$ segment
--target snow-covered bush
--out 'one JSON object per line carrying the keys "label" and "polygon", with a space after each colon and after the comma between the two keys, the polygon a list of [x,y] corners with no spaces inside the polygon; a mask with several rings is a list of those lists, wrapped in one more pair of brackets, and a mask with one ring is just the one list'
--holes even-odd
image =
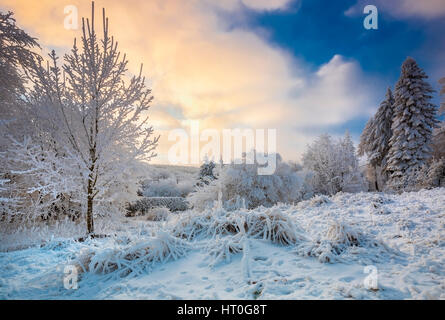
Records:
{"label": "snow-covered bush", "polygon": [[209,264],[211,267],[223,261],[230,262],[232,255],[236,254],[241,252],[243,248],[243,234],[239,233],[235,235],[221,237],[217,237],[212,241],[206,245],[205,249],[209,256],[211,260]]}
{"label": "snow-covered bush", "polygon": [[154,208],[161,207],[168,208],[171,212],[178,211],[183,211],[187,210],[187,204],[184,198],[180,197],[151,197],[149,198],[143,198],[133,203],[127,205],[127,216],[144,215],[150,210]]}
{"label": "snow-covered bush", "polygon": [[273,175],[258,175],[257,171],[258,167],[256,164],[234,164],[226,165],[218,169],[217,180],[211,181],[208,185],[198,186],[195,192],[192,192],[186,199],[194,209],[202,211],[213,207],[214,203],[220,194],[223,207],[228,210],[235,210],[241,208],[247,208],[251,209],[261,206],[270,207],[278,203],[295,203],[312,195],[311,191],[306,183],[309,173],[305,171],[296,172],[278,156],[276,170]]}
{"label": "snow-covered bush", "polygon": [[316,257],[321,263],[332,263],[338,261],[341,254],[352,247],[361,247],[368,248],[381,246],[386,248],[384,244],[364,235],[362,232],[342,222],[334,220],[329,222],[328,226],[321,238],[311,242],[304,242],[300,245],[297,246],[296,253],[303,256]]}
{"label": "snow-covered bush", "polygon": [[170,227],[172,234],[178,237],[192,240],[199,236],[213,237],[242,234],[249,237],[262,239],[284,245],[294,244],[305,239],[302,230],[295,225],[290,217],[278,208],[275,207],[252,210],[247,210],[227,211],[223,209],[206,210],[200,213],[189,212],[177,218]]}
{"label": "snow-covered bush", "polygon": [[429,164],[424,166],[417,174],[417,189],[426,188],[428,189],[433,188],[440,187],[445,185],[445,158],[438,159],[433,159]]}
{"label": "snow-covered bush", "polygon": [[316,139],[313,143],[309,145],[303,156],[303,164],[304,168],[313,172],[313,176],[310,180],[310,184],[315,193],[331,195],[340,191],[351,192],[367,191],[367,184],[358,166],[358,160],[355,154],[355,149],[348,133],[346,133],[345,138],[335,141],[327,134],[323,135]]}
{"label": "snow-covered bush", "polygon": [[167,177],[169,178],[158,180],[147,180],[143,181],[139,194],[144,197],[184,197],[188,195],[193,189],[194,185],[194,181],[187,180],[181,181],[177,181],[175,177]]}
{"label": "snow-covered bush", "polygon": [[295,244],[306,239],[302,230],[293,223],[291,218],[277,207],[273,207],[264,211],[256,211],[246,215],[245,217],[246,221],[246,231],[248,235],[255,238],[259,238],[271,241],[272,242],[285,245]]}
{"label": "snow-covered bush", "polygon": [[330,203],[331,201],[328,196],[322,195],[317,195],[310,199],[310,205],[315,206],[321,206],[321,205]]}
{"label": "snow-covered bush", "polygon": [[59,219],[68,216],[74,218],[81,216],[82,209],[80,198],[84,193],[79,183],[80,176],[76,168],[76,159],[69,155],[61,156],[51,149],[44,147],[25,136],[22,141],[10,138],[10,144],[7,151],[0,153],[0,160],[4,165],[3,170],[3,185],[0,191],[1,196],[3,220],[10,222],[37,221],[44,219],[54,218]]}
{"label": "snow-covered bush", "polygon": [[206,210],[198,213],[190,211],[180,215],[173,221],[170,227],[172,234],[178,237],[190,240],[194,239],[199,236],[213,237],[224,235],[231,235],[243,232],[244,228],[244,222],[239,215],[235,215],[221,208],[221,209]]}
{"label": "snow-covered bush", "polygon": [[110,246],[106,246],[94,247],[90,246],[83,249],[75,260],[75,264],[81,272],[89,272],[93,273],[106,274],[114,272],[119,276],[125,276],[131,273],[140,273],[150,271],[152,266],[156,263],[171,260],[175,260],[185,255],[188,251],[190,247],[188,243],[181,239],[176,238],[165,232],[159,231],[156,235],[146,240],[135,243],[131,242],[122,244],[116,241]]}
{"label": "snow-covered bush", "polygon": [[157,208],[150,209],[147,214],[147,220],[154,221],[163,221],[167,220],[171,213],[169,209],[165,207],[155,207]]}
{"label": "snow-covered bush", "polygon": [[201,165],[199,173],[198,184],[201,185],[205,184],[209,184],[209,182],[215,180],[216,178],[214,171],[216,166],[215,162],[205,159],[204,163]]}

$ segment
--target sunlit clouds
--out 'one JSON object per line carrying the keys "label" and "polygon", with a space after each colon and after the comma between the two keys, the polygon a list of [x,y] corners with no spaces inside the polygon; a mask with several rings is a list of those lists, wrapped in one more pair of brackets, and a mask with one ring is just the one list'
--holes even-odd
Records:
{"label": "sunlit clouds", "polygon": [[[155,98],[150,113],[151,122],[161,139],[156,162],[166,162],[166,154],[171,143],[167,141],[168,131],[183,126],[184,120],[200,120],[200,128],[277,128],[278,150],[284,158],[298,160],[310,136],[306,128],[321,128],[341,124],[356,117],[369,115],[374,107],[375,99],[370,96],[373,84],[366,78],[357,62],[337,55],[323,65],[315,69],[308,67],[305,61],[296,58],[284,49],[272,44],[257,32],[244,28],[238,28],[231,23],[231,16],[242,20],[244,10],[286,10],[290,0],[259,1],[244,0],[206,1],[177,1],[169,0],[149,1],[137,0],[127,1],[110,0],[96,2],[96,28],[101,29],[101,8],[105,7],[110,20],[110,31],[119,42],[121,50],[126,53],[130,61],[130,71],[136,73],[141,62]],[[80,16],[90,17],[91,1],[73,1],[67,2],[51,0],[32,1],[20,0],[0,0],[1,7],[13,10],[19,24],[39,40],[45,52],[51,47],[61,54],[69,49],[75,36],[79,36],[79,31],[64,30],[64,5],[77,5]]]}

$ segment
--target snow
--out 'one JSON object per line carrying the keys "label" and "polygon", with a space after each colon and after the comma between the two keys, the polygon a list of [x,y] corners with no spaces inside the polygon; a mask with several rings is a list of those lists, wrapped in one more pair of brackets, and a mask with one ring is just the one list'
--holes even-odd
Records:
{"label": "snow", "polygon": [[[221,208],[200,213],[192,212],[171,215],[167,221],[147,221],[141,217],[123,218],[109,233],[110,237],[79,242],[67,238],[55,237],[50,241],[27,248],[12,251],[14,242],[7,238],[18,235],[1,234],[2,251],[0,255],[0,299],[445,299],[445,187],[398,195],[382,193],[340,193],[331,197],[319,196],[295,205],[278,205],[272,208],[246,209],[228,212]],[[64,289],[64,267],[83,263],[84,269],[79,274],[78,289]],[[370,276],[366,267],[377,270],[378,289],[367,288],[365,280]],[[292,241],[280,241],[282,233],[293,236]],[[101,264],[102,268],[91,268],[91,260]],[[201,232],[196,230],[196,222],[208,221],[199,225]]]}

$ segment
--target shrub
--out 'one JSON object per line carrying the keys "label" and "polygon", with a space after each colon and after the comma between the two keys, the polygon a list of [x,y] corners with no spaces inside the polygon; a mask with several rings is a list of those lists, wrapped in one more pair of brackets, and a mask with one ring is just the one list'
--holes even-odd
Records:
{"label": "shrub", "polygon": [[209,265],[212,267],[218,263],[223,261],[230,262],[232,255],[236,254],[241,252],[243,248],[243,241],[242,243],[243,238],[240,233],[235,235],[223,237],[218,237],[213,241],[208,244],[205,248],[211,260]]}
{"label": "shrub", "polygon": [[231,236],[239,234],[261,239],[284,245],[288,245],[297,243],[306,239],[302,230],[295,225],[287,214],[281,212],[279,208],[272,208],[259,211],[227,211],[223,209],[213,210],[207,210],[198,214],[190,212],[177,218],[171,225],[171,231],[173,235],[190,240],[202,235],[214,238],[227,235]]}
{"label": "shrub", "polygon": [[187,204],[184,198],[180,197],[152,197],[148,198],[143,198],[139,200],[132,204],[127,204],[127,216],[144,215],[150,210],[154,208],[163,207],[168,209],[172,212],[179,211],[183,211],[187,210]]}
{"label": "shrub", "polygon": [[169,209],[165,207],[158,207],[149,210],[147,216],[147,220],[154,221],[164,221],[168,219],[171,213]]}
{"label": "shrub", "polygon": [[140,273],[150,271],[152,266],[156,263],[160,262],[164,262],[172,259],[175,260],[185,255],[189,249],[189,245],[184,241],[174,237],[164,232],[159,231],[156,236],[144,241],[123,246],[116,242],[112,247],[95,247],[92,250],[91,247],[82,249],[75,261],[75,263],[81,272],[89,272],[93,273],[106,274],[114,272],[119,276],[125,276],[131,273]]}
{"label": "shrub", "polygon": [[363,247],[368,249],[374,247],[384,246],[384,244],[374,240],[371,238],[366,238],[363,233],[341,222],[331,220],[326,231],[321,238],[311,243],[303,243],[297,247],[296,251],[298,255],[306,256],[317,257],[320,262],[327,263],[332,263],[338,260],[338,256],[345,252],[348,248],[355,247]]}
{"label": "shrub", "polygon": [[433,188],[440,187],[445,185],[445,158],[441,158],[439,159],[433,159],[429,165],[423,167],[420,171],[417,177],[417,189],[424,188],[428,189]]}
{"label": "shrub", "polygon": [[[211,181],[208,185],[198,186],[195,192],[191,193],[187,198],[188,203],[196,210],[201,211],[212,208],[215,202],[220,200],[223,207],[227,210],[234,210],[242,208],[252,209],[260,206],[271,207],[276,204],[281,203],[295,203],[312,195],[311,191],[305,183],[309,174],[305,171],[296,172],[278,156],[276,169],[274,174],[270,175],[257,175],[258,164],[234,164],[223,166],[219,171],[218,179]],[[220,194],[221,198],[217,199]]]}

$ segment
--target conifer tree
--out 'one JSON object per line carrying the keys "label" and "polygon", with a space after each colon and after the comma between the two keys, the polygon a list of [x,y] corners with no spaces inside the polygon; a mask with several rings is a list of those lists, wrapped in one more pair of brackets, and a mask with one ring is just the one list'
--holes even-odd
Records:
{"label": "conifer tree", "polygon": [[392,188],[399,189],[407,187],[415,174],[427,161],[431,156],[431,146],[433,129],[437,126],[438,121],[436,118],[436,106],[431,103],[433,89],[428,82],[425,81],[428,77],[422,69],[421,69],[413,58],[408,57],[403,63],[400,77],[395,88],[394,114],[392,126],[391,128],[393,132],[390,142],[390,147],[386,169],[390,174],[390,183]]}
{"label": "conifer tree", "polygon": [[[433,135],[433,156],[436,160],[441,158],[445,159],[445,121],[441,121],[439,127],[434,130]],[[445,115],[445,76],[439,80],[440,85],[441,84],[442,84],[442,88],[440,92],[441,95],[444,95],[443,98],[444,98],[442,102],[439,110],[439,114],[441,115]]]}
{"label": "conifer tree", "polygon": [[393,108],[394,100],[391,89],[388,87],[385,100],[381,103],[379,108],[373,118],[369,120],[361,136],[358,151],[359,155],[363,156],[365,152],[368,157],[369,164],[374,172],[375,176],[375,184],[376,190],[379,190],[378,181],[378,175],[382,173],[379,168],[384,168],[386,164],[389,147],[389,141],[392,135],[392,129],[391,129],[393,117]]}

